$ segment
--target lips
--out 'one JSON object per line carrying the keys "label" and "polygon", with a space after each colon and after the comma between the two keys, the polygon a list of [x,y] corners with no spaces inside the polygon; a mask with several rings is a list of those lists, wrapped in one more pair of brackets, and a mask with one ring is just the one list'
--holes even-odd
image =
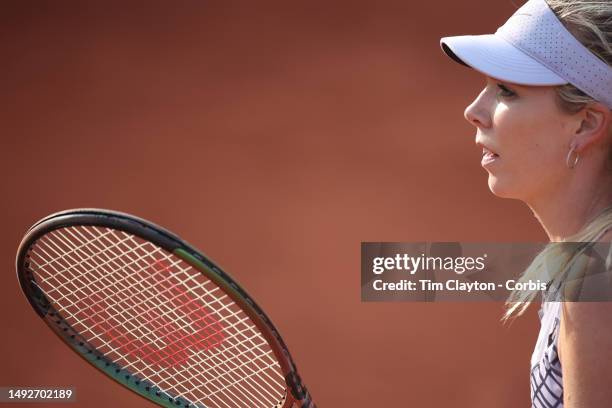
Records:
{"label": "lips", "polygon": [[499,157],[499,154],[498,154],[492,149],[488,146],[481,142],[476,142],[476,144],[482,147],[482,156],[485,157],[483,156]]}
{"label": "lips", "polygon": [[499,157],[499,155],[491,151],[486,148],[483,148],[482,155],[484,157],[490,157],[492,158]]}
{"label": "lips", "polygon": [[476,144],[482,147],[482,152],[481,165],[488,170],[494,163],[498,161],[499,155],[487,145],[486,145],[480,141],[477,141]]}

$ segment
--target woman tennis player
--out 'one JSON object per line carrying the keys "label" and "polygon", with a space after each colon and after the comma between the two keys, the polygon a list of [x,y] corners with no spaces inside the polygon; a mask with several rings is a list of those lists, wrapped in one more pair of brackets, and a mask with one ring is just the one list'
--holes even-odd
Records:
{"label": "woman tennis player", "polygon": [[[574,242],[586,243],[609,242],[612,236],[612,0],[529,0],[492,35],[446,37],[441,40],[442,49],[454,60],[484,74],[486,86],[465,111],[465,118],[477,129],[475,141],[483,150],[482,165],[488,173],[488,186],[495,196],[522,200],[529,206],[547,234],[551,242],[523,274],[522,280],[548,273],[549,290],[556,287],[569,270],[584,261],[585,252],[561,250],[563,243]],[[533,407],[599,408],[612,406],[612,302],[546,302],[540,311],[541,329],[531,361],[531,398]],[[534,298],[533,294],[513,293],[508,302],[506,317],[520,315]],[[608,292],[612,290],[612,280],[605,277],[596,285]],[[612,263],[612,256],[609,252],[602,265],[609,270]]]}

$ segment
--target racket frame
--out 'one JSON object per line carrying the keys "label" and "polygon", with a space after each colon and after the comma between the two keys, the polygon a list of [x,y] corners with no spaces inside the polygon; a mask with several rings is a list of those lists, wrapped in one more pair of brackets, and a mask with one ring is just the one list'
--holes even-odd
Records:
{"label": "racket frame", "polygon": [[157,387],[109,360],[101,353],[89,346],[86,340],[76,332],[72,328],[52,305],[35,283],[36,279],[29,266],[28,252],[38,239],[50,232],[66,227],[87,226],[115,229],[131,234],[146,240],[177,256],[212,281],[246,313],[268,343],[278,362],[285,379],[288,392],[278,408],[290,408],[294,403],[303,408],[314,408],[315,406],[306,388],[303,384],[287,347],[273,323],[248,293],[228,274],[202,253],[173,233],[153,223],[126,213],[108,210],[91,208],[84,208],[61,211],[50,215],[35,223],[26,233],[19,246],[16,259],[17,275],[22,291],[34,310],[56,334],[80,356],[113,379],[139,395],[165,407],[185,407],[188,402],[182,398],[168,394]]}

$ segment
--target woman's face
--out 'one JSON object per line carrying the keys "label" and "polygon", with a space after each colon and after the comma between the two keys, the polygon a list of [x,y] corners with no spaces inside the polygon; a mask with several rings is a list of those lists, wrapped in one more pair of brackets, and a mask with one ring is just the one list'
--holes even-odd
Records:
{"label": "woman's face", "polygon": [[465,109],[465,118],[477,128],[476,141],[483,149],[482,165],[489,174],[488,184],[491,191],[497,196],[528,201],[551,193],[566,180],[569,170],[566,163],[572,133],[570,115],[563,113],[557,105],[555,88],[550,86],[521,86],[487,77],[486,86],[474,101]]}

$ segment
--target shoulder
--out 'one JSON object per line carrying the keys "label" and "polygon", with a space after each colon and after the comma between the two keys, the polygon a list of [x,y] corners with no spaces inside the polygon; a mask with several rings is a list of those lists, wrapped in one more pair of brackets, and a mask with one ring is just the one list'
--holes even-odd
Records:
{"label": "shoulder", "polygon": [[[559,355],[563,366],[571,359],[579,356],[584,362],[603,358],[607,361],[612,361],[612,302],[564,302],[561,306],[561,321],[559,337]],[[609,381],[612,381],[612,370],[611,368]]]}
{"label": "shoulder", "polygon": [[[563,333],[569,339],[578,340],[582,343],[592,342],[596,341],[601,342],[605,341],[610,343],[610,351],[612,354],[612,302],[566,302],[562,303],[561,312],[562,313],[561,320],[563,324]],[[605,338],[605,334],[609,335],[608,339]]]}
{"label": "shoulder", "polygon": [[[561,306],[561,321],[559,337],[559,353],[562,364],[567,365],[571,359],[579,357],[581,361],[581,365],[589,362],[594,363],[602,359],[607,362],[612,361],[612,302],[564,302]],[[608,370],[608,385],[612,380],[612,365]]]}
{"label": "shoulder", "polygon": [[[590,276],[583,276],[582,289],[587,289],[586,298],[591,293],[598,292],[597,297],[603,296],[609,300],[597,302],[590,301],[574,302],[565,302],[561,304],[560,316],[561,320],[558,348],[562,369],[566,407],[596,407],[603,406],[612,399],[612,367],[609,363],[612,359],[612,298],[605,294],[612,294],[612,279],[609,272],[604,269],[603,273],[596,273]],[[603,235],[598,242],[606,247],[612,242],[612,229]],[[594,278],[590,285],[584,284]]]}
{"label": "shoulder", "polygon": [[[565,283],[566,291],[570,291],[566,288],[577,289],[577,295],[565,297],[569,300],[577,300],[564,302],[561,306],[561,319],[565,324],[566,334],[581,337],[594,337],[586,334],[612,333],[612,228],[593,245],[592,250],[587,252],[577,271],[567,278]],[[612,343],[612,334],[608,340]]]}
{"label": "shoulder", "polygon": [[567,302],[562,304],[561,319],[558,348],[561,363],[564,393],[564,407],[569,408],[579,407],[584,408],[607,406],[612,398],[612,366],[610,362],[612,358],[612,302]]}

